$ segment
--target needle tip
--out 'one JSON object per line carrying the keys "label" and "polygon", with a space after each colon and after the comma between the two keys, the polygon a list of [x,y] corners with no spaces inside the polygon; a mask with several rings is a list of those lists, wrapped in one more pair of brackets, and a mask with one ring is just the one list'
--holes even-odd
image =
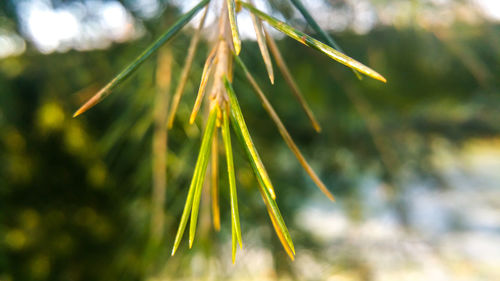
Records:
{"label": "needle tip", "polygon": [[380,75],[381,76],[377,76],[376,79],[384,83],[388,83],[387,82],[386,78]]}
{"label": "needle tip", "polygon": [[74,118],[78,117],[80,115],[87,110],[82,109],[84,108],[82,107],[76,111],[72,116]]}
{"label": "needle tip", "polygon": [[274,191],[273,190],[269,190],[271,198],[274,200],[276,199],[276,195]]}
{"label": "needle tip", "polygon": [[318,123],[314,123],[313,125],[315,130],[317,133],[321,133],[322,129],[320,125]]}
{"label": "needle tip", "polygon": [[329,194],[327,194],[327,196],[334,204],[336,201],[336,200],[333,195]]}

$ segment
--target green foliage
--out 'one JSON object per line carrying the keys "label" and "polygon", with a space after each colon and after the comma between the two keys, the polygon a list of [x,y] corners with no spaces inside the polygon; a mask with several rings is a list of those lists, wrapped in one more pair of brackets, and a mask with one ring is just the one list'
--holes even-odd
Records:
{"label": "green foliage", "polygon": [[[227,232],[230,213],[222,214],[222,232],[199,239],[192,252],[187,251],[172,258],[168,257],[186,192],[184,188],[192,177],[193,158],[201,129],[188,125],[189,106],[181,102],[175,125],[169,133],[169,186],[166,205],[167,227],[164,241],[152,250],[148,248],[148,232],[152,122],[153,62],[147,62],[117,95],[80,119],[71,119],[70,111],[93,91],[93,87],[68,98],[68,94],[108,77],[113,70],[125,65],[137,54],[140,43],[134,42],[99,51],[43,55],[30,51],[25,56],[0,60],[0,156],[3,160],[0,166],[0,213],[2,241],[0,249],[0,278],[19,280],[65,280],[69,276],[75,280],[139,280],[165,266],[171,279],[194,278],[189,269],[195,256],[223,257]],[[273,93],[267,97],[282,117],[295,141],[311,159],[314,167],[329,186],[334,186],[341,208],[358,220],[367,215],[359,202],[362,192],[360,183],[368,174],[384,180],[389,172],[382,164],[380,154],[361,114],[348,91],[357,93],[370,105],[373,115],[381,121],[381,132],[388,140],[390,147],[413,176],[437,180],[428,156],[437,136],[457,146],[473,138],[487,138],[499,135],[498,110],[498,79],[486,80],[486,85],[479,84],[462,60],[432,34],[422,31],[386,28],[362,36],[346,33],[337,35],[346,49],[391,77],[391,83],[386,87],[370,82],[359,83],[351,73],[335,67],[315,54],[284,40],[278,43],[288,64],[323,125],[323,134],[313,138],[307,122],[297,111],[297,105],[288,95],[287,85],[277,78],[273,88],[266,84],[268,73],[263,73],[257,44],[245,42],[241,55],[263,92]],[[254,98],[238,68],[233,83],[245,113],[245,122],[274,182],[279,183],[278,200],[282,214],[292,232],[298,252],[309,250],[331,264],[331,256],[321,256],[322,242],[300,227],[301,223],[294,219],[297,212],[314,193],[313,184],[306,179],[291,155],[283,152],[285,147],[265,118],[259,100]],[[252,170],[241,159],[248,157],[235,150],[234,157],[240,200],[239,209],[243,238],[258,225],[265,248],[272,248],[275,269],[282,274],[296,274],[279,250],[280,244],[266,236],[269,227],[260,199],[251,188],[259,183],[246,176]],[[456,26],[456,44],[475,53],[489,72],[499,73],[497,47],[489,39],[498,33],[498,27]],[[189,38],[181,34],[172,46],[176,58],[182,57]],[[188,80],[185,92],[188,105],[193,103],[199,82]],[[193,76],[200,77],[204,58],[195,57]],[[346,268],[356,268],[356,260],[334,263]],[[231,201],[221,200],[221,209],[229,210]],[[221,189],[222,198],[231,198],[230,189]],[[258,186],[260,193],[271,202],[265,188]],[[222,177],[221,186],[230,186],[229,179]],[[181,72],[178,61],[174,65],[174,73]],[[206,51],[207,45],[200,44],[200,52]],[[395,190],[395,198],[404,192]]]}

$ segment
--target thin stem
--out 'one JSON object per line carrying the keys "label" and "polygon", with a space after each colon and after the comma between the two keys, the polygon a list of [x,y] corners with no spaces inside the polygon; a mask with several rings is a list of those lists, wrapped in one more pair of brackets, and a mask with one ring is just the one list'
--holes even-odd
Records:
{"label": "thin stem", "polygon": [[185,60],[183,68],[181,72],[179,83],[176,88],[169,114],[168,119],[168,129],[172,128],[177,110],[186,85],[187,83],[192,66],[200,40],[202,30],[208,13],[209,8],[208,5],[205,9],[199,24],[190,42],[188,53]]}
{"label": "thin stem", "polygon": [[151,237],[155,242],[160,241],[163,235],[164,223],[164,209],[167,181],[167,139],[168,133],[165,124],[167,118],[168,108],[169,91],[171,80],[172,54],[170,50],[166,50],[165,52],[161,52],[158,60],[157,79],[156,78],[157,88],[154,110],[154,131],[152,147],[153,173],[153,190],[151,194],[152,198],[151,231]]}

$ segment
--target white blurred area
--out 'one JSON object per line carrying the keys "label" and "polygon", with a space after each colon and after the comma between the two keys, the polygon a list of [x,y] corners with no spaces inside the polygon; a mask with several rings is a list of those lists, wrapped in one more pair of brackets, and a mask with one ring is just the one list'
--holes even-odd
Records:
{"label": "white blurred area", "polygon": [[8,30],[2,29],[0,26],[0,59],[5,57],[12,56],[16,56],[21,54],[25,52],[26,47],[26,43],[23,38],[15,33]]}
{"label": "white blurred area", "polygon": [[[136,25],[132,16],[119,1],[106,1],[94,0],[82,2],[72,2],[57,8],[52,7],[49,0],[21,0],[15,4],[21,21],[21,32],[41,53],[64,52],[72,49],[81,51],[107,48],[114,42],[123,42],[136,38],[142,34],[140,26]],[[22,54],[26,48],[26,44],[20,36],[15,34],[9,35],[3,35],[0,27],[0,58],[10,56]]]}
{"label": "white blurred area", "polygon": [[[87,50],[107,48],[114,42],[124,42],[141,36],[145,32],[139,22],[125,8],[119,1],[92,0],[79,2],[69,2],[56,8],[52,7],[49,0],[19,0],[16,4],[23,34],[41,53],[64,52],[72,49],[79,50]],[[336,32],[351,30],[362,35],[368,32],[378,25],[402,26],[416,23],[427,28],[434,25],[449,25],[456,21],[465,21],[472,24],[479,24],[485,20],[500,21],[500,0],[467,0],[463,1],[441,0],[395,1],[345,0],[336,2],[341,4],[334,6],[328,4],[323,0],[309,0],[304,3],[324,29]],[[19,35],[3,30],[0,25],[0,58],[22,54],[26,48],[26,43]],[[158,0],[138,0],[130,2],[132,11],[143,19],[161,16],[163,8]],[[244,12],[239,15],[239,26],[242,37],[251,40],[256,39],[248,12]],[[180,6],[182,11],[186,11],[197,4],[198,0],[172,0],[174,4]],[[213,1],[207,24],[208,26],[215,21],[215,11],[219,11],[221,1]],[[256,6],[265,11],[271,13],[268,2],[263,0],[254,0]],[[292,19],[296,22],[304,22],[296,10]],[[279,13],[272,13],[276,17],[283,19]],[[305,24],[298,28],[308,28]],[[280,33],[274,33],[277,37]]]}
{"label": "white blurred area", "polygon": [[[500,280],[500,166],[500,139],[478,140],[470,141],[460,149],[452,147],[446,140],[438,138],[433,143],[432,165],[445,180],[441,183],[416,180],[403,186],[403,203],[407,218],[407,228],[403,227],[398,221],[397,216],[398,209],[391,205],[386,187],[375,179],[367,177],[363,182],[361,205],[362,212],[361,219],[355,220],[340,207],[333,209],[318,201],[312,202],[297,215],[296,221],[323,245],[322,253],[324,258],[314,258],[304,253],[297,254],[298,268],[303,267],[302,274],[310,275],[310,268],[319,268],[320,274],[303,280],[372,280],[376,281],[407,280],[453,281],[460,280]],[[349,257],[371,278],[365,279],[358,273],[337,265],[344,257]],[[301,259],[309,260],[302,266]]]}
{"label": "white blurred area", "polygon": [[[324,230],[327,224],[332,230],[323,234],[323,239],[347,241],[341,248],[355,247],[360,251],[356,254],[370,267],[375,280],[500,280],[500,172],[500,143],[499,139],[470,141],[461,149],[451,149],[446,140],[436,139],[433,145],[432,164],[445,179],[444,187],[439,188],[436,183],[424,182],[415,182],[405,188],[404,204],[408,214],[408,230],[404,229],[394,221],[394,210],[390,209],[384,192],[385,188],[374,182],[367,181],[365,197],[363,204],[367,217],[357,224],[334,212],[329,215],[325,210],[316,213],[305,227],[311,231]],[[313,210],[304,210],[303,216],[307,214]],[[329,251],[334,252],[333,246]]]}
{"label": "white blurred area", "polygon": [[42,53],[50,53],[56,51],[66,51],[71,49],[82,50],[89,50],[109,47],[112,42],[121,42],[126,41],[137,36],[133,18],[123,6],[117,1],[88,1],[81,3],[76,2],[68,4],[60,8],[53,9],[50,5],[49,1],[43,0],[32,0],[30,1],[23,1],[17,6],[19,15],[22,20],[22,29],[25,34]]}

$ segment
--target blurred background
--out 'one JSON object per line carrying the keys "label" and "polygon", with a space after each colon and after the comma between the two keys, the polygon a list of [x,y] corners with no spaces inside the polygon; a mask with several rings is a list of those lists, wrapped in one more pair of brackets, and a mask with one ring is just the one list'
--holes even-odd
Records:
{"label": "blurred background", "polygon": [[[244,40],[242,56],[308,160],[335,195],[338,202],[332,203],[318,191],[287,147],[237,67],[235,75],[235,87],[252,136],[277,190],[277,200],[298,252],[294,262],[289,260],[275,235],[256,186],[256,182],[240,148],[234,145],[244,249],[238,252],[235,266],[231,264],[230,216],[226,174],[221,165],[221,233],[211,228],[210,201],[204,196],[198,234],[192,250],[188,250],[186,237],[175,257],[169,257],[199,147],[203,120],[189,126],[188,121],[208,47],[203,39],[173,129],[168,132],[167,187],[161,241],[151,242],[152,147],[156,87],[155,74],[160,58],[153,57],[107,99],[79,118],[71,118],[72,113],[197,1],[132,0],[2,0],[0,8],[0,280],[434,280],[500,280],[500,2],[496,0],[303,0],[320,25],[335,37],[347,54],[381,72],[388,80],[387,85],[368,79],[359,81],[349,69],[277,33],[272,33],[324,131],[316,134],[279,73],[274,86],[270,85],[246,11],[238,18]],[[260,8],[310,34],[315,34],[288,0],[255,1]],[[168,47],[173,54],[172,90],[176,85],[199,14]],[[214,14],[208,14],[207,29],[214,25]]]}

